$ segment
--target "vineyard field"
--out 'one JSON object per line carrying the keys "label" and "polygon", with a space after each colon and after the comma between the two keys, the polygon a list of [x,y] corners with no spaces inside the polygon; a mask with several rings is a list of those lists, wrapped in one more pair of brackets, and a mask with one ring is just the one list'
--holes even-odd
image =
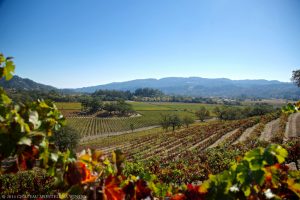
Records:
{"label": "vineyard field", "polygon": [[[204,107],[210,111],[213,116],[215,114],[212,112],[215,107],[222,106],[217,104],[212,104],[194,103],[189,103],[171,102],[173,103],[167,102],[154,102],[150,104],[162,107],[168,108],[172,110],[183,110],[191,112],[194,112],[200,109],[200,107]],[[235,107],[244,107],[242,106],[232,106]]]}
{"label": "vineyard field", "polygon": [[190,116],[194,118],[194,114],[188,112],[182,111],[171,111],[165,110],[167,111],[137,111],[142,116],[126,117],[105,118],[89,117],[71,117],[67,118],[67,124],[72,127],[79,131],[80,135],[83,137],[87,136],[102,135],[109,135],[109,133],[113,133],[131,130],[130,124],[132,124],[134,129],[151,126],[158,125],[162,114],[176,114],[182,117],[186,116]]}
{"label": "vineyard field", "polygon": [[81,110],[81,103],[75,102],[56,102],[55,104],[59,110]]}
{"label": "vineyard field", "polygon": [[[274,122],[278,123],[274,132],[268,139],[270,141],[259,141],[264,143],[269,142],[278,137],[283,139],[286,127],[288,117],[277,113],[273,113],[262,116],[258,116],[240,120],[224,121],[219,120],[193,124],[191,127],[178,129],[173,132],[171,131],[166,132],[160,128],[155,128],[150,130],[103,138],[100,138],[82,143],[79,150],[87,147],[101,150],[106,155],[110,155],[112,151],[119,149],[124,152],[128,161],[141,163],[151,169],[153,173],[158,174],[165,181],[171,180],[188,181],[201,180],[206,177],[202,175],[211,173],[207,166],[199,165],[202,162],[210,162],[202,155],[209,155],[220,148],[220,151],[229,151],[228,156],[233,159],[240,154],[240,151],[230,150],[241,145],[239,142],[243,142],[243,145],[254,145],[254,141],[259,139],[264,132],[270,127],[269,124]],[[213,163],[210,164],[215,167],[215,171],[223,169],[226,165],[220,164],[226,161],[216,161],[214,157],[212,162],[217,162],[217,166]],[[194,176],[199,170],[204,172],[198,176]],[[183,172],[178,175],[178,168]],[[217,167],[219,164],[221,167]]]}
{"label": "vineyard field", "polygon": [[131,130],[131,125],[135,129],[152,126],[159,125],[160,120],[162,115],[171,114],[175,114],[182,118],[186,116],[189,116],[196,120],[194,112],[202,106],[204,106],[211,111],[216,105],[203,104],[193,103],[172,103],[134,102],[129,102],[138,115],[129,117],[118,117],[104,118],[86,115],[86,116],[77,115],[80,111],[81,107],[80,103],[71,103],[65,102],[63,103],[57,103],[57,107],[61,110],[63,114],[67,119],[67,124],[78,131],[82,137],[99,136],[106,136],[111,134],[109,133],[118,134]]}
{"label": "vineyard field", "polygon": [[[138,157],[142,159],[147,159],[156,156],[168,158],[182,154],[189,150],[196,151],[201,151],[206,149],[215,143],[221,138],[224,137],[222,143],[233,144],[247,129],[256,125],[259,123],[264,125],[273,120],[279,118],[278,114],[271,114],[261,117],[254,117],[246,119],[230,121],[213,121],[205,123],[198,123],[189,128],[183,128],[172,132],[170,131],[166,133],[159,129],[154,130],[156,131],[145,131],[131,135],[123,135],[107,138],[104,140],[96,140],[83,144],[87,146],[91,145],[95,147],[95,146],[107,153],[114,149],[118,148],[125,152],[129,158]],[[232,132],[230,136],[222,137],[225,135],[230,132]]]}

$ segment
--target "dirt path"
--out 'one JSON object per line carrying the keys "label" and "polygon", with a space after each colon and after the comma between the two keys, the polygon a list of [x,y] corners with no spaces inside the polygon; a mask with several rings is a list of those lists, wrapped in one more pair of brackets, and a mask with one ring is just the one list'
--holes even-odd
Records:
{"label": "dirt path", "polygon": [[246,129],[243,133],[233,144],[237,144],[237,143],[246,141],[247,138],[250,137],[250,136],[253,131],[258,125],[257,123],[256,125],[255,125],[251,127]]}
{"label": "dirt path", "polygon": [[300,112],[296,113],[290,115],[286,126],[285,137],[285,138],[300,137]]}
{"label": "dirt path", "polygon": [[277,119],[272,121],[266,124],[264,130],[261,134],[259,138],[261,140],[270,141],[271,139],[278,130],[279,128],[279,124],[280,120],[279,118]]}
{"label": "dirt path", "polygon": [[134,131],[132,132],[131,130],[125,131],[115,132],[101,133],[98,135],[88,136],[81,138],[80,142],[84,142],[100,138],[111,136],[119,135],[128,133],[132,133],[142,131],[144,131],[159,127],[158,125],[154,125],[156,126],[141,127],[143,128],[134,129]]}
{"label": "dirt path", "polygon": [[240,129],[236,129],[232,131],[227,133],[224,135],[214,143],[212,145],[207,148],[207,149],[215,147],[219,145],[225,140],[233,134],[239,130]]}

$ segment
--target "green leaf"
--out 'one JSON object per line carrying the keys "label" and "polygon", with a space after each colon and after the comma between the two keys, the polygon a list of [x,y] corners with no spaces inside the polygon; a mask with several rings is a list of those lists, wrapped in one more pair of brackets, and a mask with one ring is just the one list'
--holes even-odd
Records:
{"label": "green leaf", "polygon": [[0,66],[1,64],[1,63],[5,62],[5,58],[3,54],[0,53]]}
{"label": "green leaf", "polygon": [[248,169],[246,168],[242,168],[244,169],[239,169],[240,172],[238,172],[236,178],[238,182],[242,184],[247,183],[248,183]]}
{"label": "green leaf", "polygon": [[40,101],[39,106],[42,108],[49,108],[49,107],[46,102],[42,101]]}
{"label": "green leaf", "polygon": [[262,154],[263,150],[262,148],[258,148],[253,150],[252,150],[246,153],[244,159],[248,161],[251,161],[253,159],[261,158],[260,157]]}
{"label": "green leaf", "polygon": [[15,69],[15,65],[14,65],[13,61],[9,60],[6,60],[6,66],[4,67],[3,74],[5,76],[6,80],[10,80],[13,76],[13,74]]}
{"label": "green leaf", "polygon": [[47,148],[48,146],[48,142],[44,139],[40,144],[41,147],[43,148]]}
{"label": "green leaf", "polygon": [[38,129],[40,127],[41,123],[41,121],[39,121],[39,119],[38,112],[36,111],[30,111],[29,118],[29,122],[33,124],[34,128],[34,129]]}
{"label": "green leaf", "polygon": [[55,174],[55,167],[51,166],[53,167],[49,167],[47,171],[47,172],[50,176],[54,176]]}
{"label": "green leaf", "polygon": [[280,164],[284,162],[285,160],[286,157],[287,159],[288,154],[287,150],[286,150],[282,147],[281,146],[276,144],[273,144],[271,145],[265,150],[266,152],[271,154],[276,157],[278,161]]}
{"label": "green leaf", "polygon": [[4,105],[5,104],[6,105],[11,104],[12,100],[5,94],[1,94],[1,99]]}
{"label": "green leaf", "polygon": [[38,137],[45,137],[45,133],[43,132],[37,131],[33,131],[29,133],[31,135],[29,136]]}
{"label": "green leaf", "polygon": [[51,160],[55,162],[57,162],[58,158],[58,154],[54,153],[51,153],[50,156]]}
{"label": "green leaf", "polygon": [[243,185],[242,188],[241,188],[247,198],[250,194],[251,192],[250,186],[248,185]]}
{"label": "green leaf", "polygon": [[79,185],[73,185],[68,191],[69,194],[74,195],[79,195],[83,193],[83,190],[81,186]]}
{"label": "green leaf", "polygon": [[252,171],[251,175],[253,180],[261,186],[263,185],[265,178],[265,171],[261,170],[256,170],[258,171]]}
{"label": "green leaf", "polygon": [[30,146],[32,144],[32,140],[30,138],[26,137],[22,137],[18,143],[20,145],[26,145]]}
{"label": "green leaf", "polygon": [[287,113],[293,113],[297,112],[297,108],[296,105],[294,105],[290,103],[286,104],[288,105],[282,107],[282,112]]}
{"label": "green leaf", "polygon": [[264,167],[264,161],[261,159],[254,159],[250,161],[250,169],[254,171],[257,170],[259,170]]}
{"label": "green leaf", "polygon": [[55,131],[59,131],[61,129],[61,125],[57,123],[56,125],[55,123],[54,129]]}

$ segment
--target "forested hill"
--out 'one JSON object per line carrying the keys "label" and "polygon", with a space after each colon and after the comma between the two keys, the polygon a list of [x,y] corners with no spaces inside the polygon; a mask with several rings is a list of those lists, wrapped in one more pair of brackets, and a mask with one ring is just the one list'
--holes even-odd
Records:
{"label": "forested hill", "polygon": [[100,89],[105,90],[105,89],[112,90],[128,90],[133,91],[138,88],[145,87],[158,89],[166,94],[173,95],[186,95],[191,96],[214,97],[239,97],[244,96],[248,97],[269,98],[277,98],[296,99],[300,97],[300,89],[295,86],[291,83],[280,82],[278,81],[256,80],[232,80],[223,78],[215,79],[211,79],[196,77],[183,78],[173,77],[168,78],[156,79],[141,79],[123,82],[118,82],[102,85],[74,89],[74,91],[81,92],[93,92]]}
{"label": "forested hill", "polygon": [[182,95],[198,97],[221,97],[238,98],[242,97],[253,98],[273,98],[296,99],[300,99],[300,89],[291,83],[280,82],[278,81],[256,80],[233,80],[222,78],[216,79],[198,78],[200,77],[179,78],[175,77],[158,79],[140,79],[123,82],[118,82],[102,85],[72,89],[60,89],[47,85],[37,83],[29,79],[22,78],[18,76],[15,76],[9,81],[0,80],[0,86],[2,86],[6,89],[29,90],[49,91],[54,90],[59,92],[68,93],[79,92],[92,93],[98,90],[120,90],[124,91],[129,90],[133,92],[139,88],[150,88],[157,89],[168,95]]}
{"label": "forested hill", "polygon": [[26,78],[22,78],[18,76],[15,75],[11,80],[7,81],[4,79],[0,79],[0,86],[1,86],[5,89],[25,90],[28,91],[34,90],[37,91],[46,91],[57,90],[58,92],[58,89],[52,86],[47,85],[38,83]]}

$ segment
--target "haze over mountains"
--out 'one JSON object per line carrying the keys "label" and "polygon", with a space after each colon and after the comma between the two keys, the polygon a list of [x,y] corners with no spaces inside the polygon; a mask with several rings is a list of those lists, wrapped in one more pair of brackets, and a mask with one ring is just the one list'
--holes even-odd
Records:
{"label": "haze over mountains", "polygon": [[24,79],[17,76],[14,76],[12,80],[8,82],[0,79],[0,84],[5,88],[9,88],[29,90],[42,90],[46,91],[55,90],[63,92],[77,92],[92,93],[99,89],[106,90],[128,90],[133,91],[138,88],[144,88],[146,87],[160,90],[166,94],[173,95],[183,95],[199,97],[227,97],[231,98],[244,96],[252,98],[275,98],[296,99],[300,97],[300,89],[291,83],[282,82],[274,80],[273,81],[263,80],[232,80],[224,78],[211,79],[207,78],[193,77],[184,78],[178,77],[171,77],[159,79],[140,79],[122,82],[116,82],[102,85],[79,88],[71,89],[58,89],[54,87],[37,83],[29,79]]}

